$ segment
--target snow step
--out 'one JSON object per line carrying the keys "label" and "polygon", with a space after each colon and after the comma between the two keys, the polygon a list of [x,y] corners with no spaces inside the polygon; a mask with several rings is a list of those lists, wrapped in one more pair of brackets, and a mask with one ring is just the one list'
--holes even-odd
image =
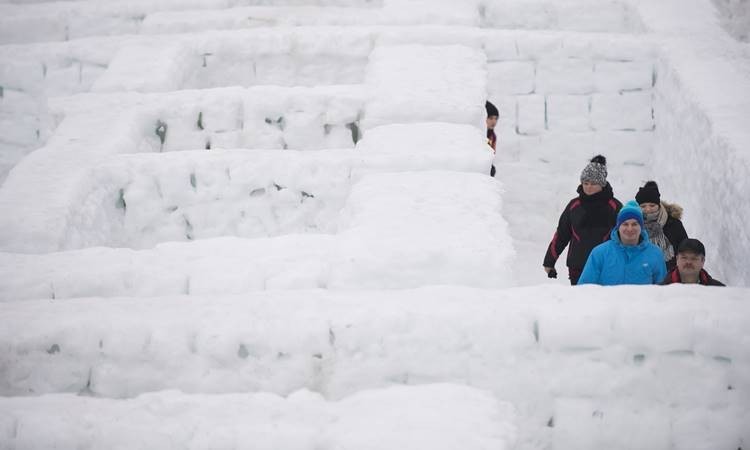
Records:
{"label": "snow step", "polygon": [[[423,449],[448,450],[459,448],[467,450],[502,450],[514,448],[516,436],[515,411],[510,403],[498,401],[489,393],[461,385],[438,384],[412,387],[400,386],[364,391],[337,401],[327,401],[319,394],[305,390],[297,391],[286,397],[266,393],[214,395],[187,395],[172,391],[144,395],[131,400],[111,400],[68,395],[53,395],[36,398],[0,398],[0,441],[14,449],[63,448],[118,448],[141,449],[166,448],[233,448],[250,446],[255,449],[289,449],[350,448],[419,450]],[[38,423],[45,423],[45,432],[39,432]]]}

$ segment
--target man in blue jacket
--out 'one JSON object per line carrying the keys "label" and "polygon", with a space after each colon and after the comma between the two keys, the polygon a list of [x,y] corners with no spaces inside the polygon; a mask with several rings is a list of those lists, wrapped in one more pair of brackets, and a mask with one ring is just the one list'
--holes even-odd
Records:
{"label": "man in blue jacket", "polygon": [[666,266],[661,250],[649,241],[648,235],[644,227],[643,216],[639,205],[631,199],[618,213],[616,225],[610,233],[610,240],[596,246],[589,255],[578,283],[581,284],[619,285],[624,284],[659,284],[666,276]]}

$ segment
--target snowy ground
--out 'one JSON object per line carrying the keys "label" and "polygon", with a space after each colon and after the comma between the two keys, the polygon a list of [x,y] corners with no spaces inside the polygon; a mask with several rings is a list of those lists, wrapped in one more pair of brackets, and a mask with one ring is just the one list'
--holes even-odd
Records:
{"label": "snowy ground", "polygon": [[[0,335],[0,448],[257,448],[666,449],[735,449],[750,446],[750,346],[748,291],[750,136],[744,123],[750,110],[750,56],[742,5],[719,1],[371,0],[176,0],[78,2],[0,3]],[[707,269],[731,288],[669,287],[569,288],[560,262],[560,280],[545,279],[540,263],[562,207],[575,193],[581,168],[597,152],[606,155],[616,198],[629,201],[646,179],[658,180],[664,200],[684,206],[687,233],[707,244]],[[500,107],[497,179],[487,177],[492,157],[484,138],[484,99]]]}

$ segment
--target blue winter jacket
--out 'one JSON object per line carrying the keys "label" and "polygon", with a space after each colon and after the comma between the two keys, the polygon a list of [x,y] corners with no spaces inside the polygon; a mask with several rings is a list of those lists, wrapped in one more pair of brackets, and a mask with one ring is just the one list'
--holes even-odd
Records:
{"label": "blue winter jacket", "polygon": [[624,246],[620,240],[617,226],[610,233],[611,239],[595,247],[590,254],[583,269],[578,284],[620,285],[625,284],[659,284],[665,277],[667,273],[662,251],[655,245],[650,242],[646,230],[642,228],[640,243],[635,246]]}

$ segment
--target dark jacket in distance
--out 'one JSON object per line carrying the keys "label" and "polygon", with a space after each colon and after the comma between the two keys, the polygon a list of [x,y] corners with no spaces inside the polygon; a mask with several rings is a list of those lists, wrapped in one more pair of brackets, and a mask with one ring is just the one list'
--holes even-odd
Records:
{"label": "dark jacket in distance", "polygon": [[604,189],[600,192],[590,196],[585,194],[580,184],[577,190],[579,196],[571,200],[565,208],[560,217],[557,229],[548,247],[543,263],[544,267],[554,267],[557,260],[564,249],[570,244],[566,262],[567,266],[581,272],[592,249],[596,246],[609,239],[611,230],[615,225],[618,212],[622,206],[621,202],[614,197],[611,185],[608,182]]}
{"label": "dark jacket in distance", "polygon": [[[712,278],[705,269],[701,269],[699,276],[699,280],[698,284],[709,286],[725,286],[723,283],[719,281]],[[681,279],[677,268],[676,268],[669,272],[661,284],[666,285],[676,283],[681,283]]]}
{"label": "dark jacket in distance", "polygon": [[666,262],[668,271],[674,269],[676,265],[676,257],[679,244],[684,240],[688,238],[686,231],[681,221],[683,210],[679,205],[666,203],[662,201],[661,204],[666,210],[668,215],[666,223],[662,228],[665,236],[673,246],[675,257]]}

